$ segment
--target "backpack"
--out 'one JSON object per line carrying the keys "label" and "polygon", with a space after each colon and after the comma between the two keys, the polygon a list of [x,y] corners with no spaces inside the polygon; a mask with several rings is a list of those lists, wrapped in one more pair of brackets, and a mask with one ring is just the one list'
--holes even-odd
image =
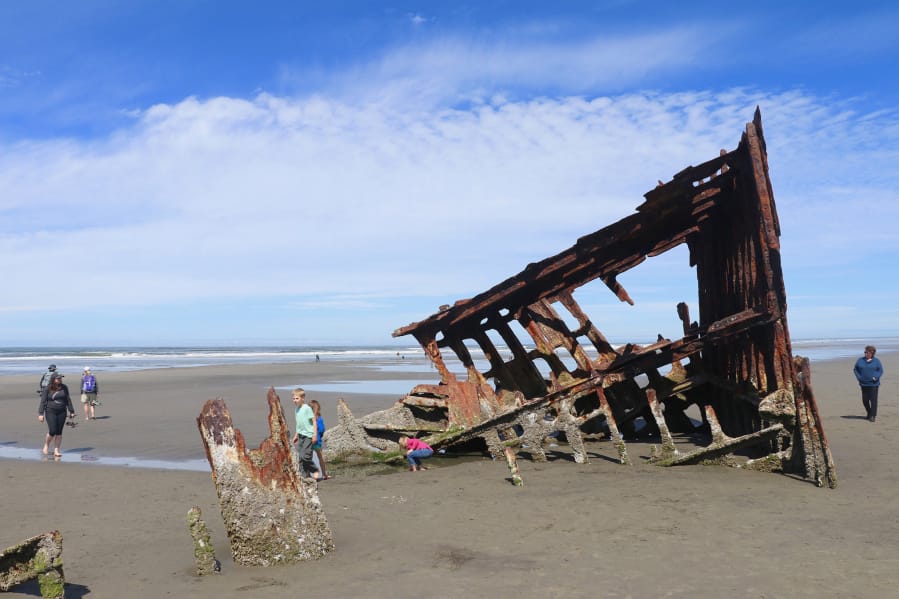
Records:
{"label": "backpack", "polygon": [[96,391],[96,380],[94,375],[86,375],[83,379],[82,388],[83,392],[88,393],[92,393]]}
{"label": "backpack", "polygon": [[49,385],[51,377],[54,373],[49,371],[44,373],[39,384],[40,388],[43,389]]}

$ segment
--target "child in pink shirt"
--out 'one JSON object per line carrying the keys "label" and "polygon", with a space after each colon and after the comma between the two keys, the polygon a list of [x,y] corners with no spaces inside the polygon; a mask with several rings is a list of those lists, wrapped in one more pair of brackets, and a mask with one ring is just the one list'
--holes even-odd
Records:
{"label": "child in pink shirt", "polygon": [[400,447],[406,451],[406,456],[410,466],[410,471],[418,471],[428,469],[420,463],[422,459],[428,458],[433,455],[433,449],[426,443],[414,437],[401,436],[398,441]]}

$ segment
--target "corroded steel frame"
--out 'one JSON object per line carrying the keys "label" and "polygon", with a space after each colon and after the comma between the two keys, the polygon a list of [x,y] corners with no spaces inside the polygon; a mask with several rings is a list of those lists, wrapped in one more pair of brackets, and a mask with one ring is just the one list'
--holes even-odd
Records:
{"label": "corroded steel frame", "polygon": [[[836,486],[835,470],[810,384],[807,362],[792,358],[780,254],[779,229],[759,109],[736,149],[684,170],[645,194],[645,201],[630,216],[579,239],[573,247],[541,261],[471,299],[460,300],[424,320],[395,330],[392,336],[414,335],[441,376],[440,384],[417,386],[403,401],[408,406],[445,407],[447,434],[431,437],[436,442],[448,445],[480,435],[496,455],[537,420],[553,422],[542,430],[564,430],[578,457],[583,459],[581,429],[589,421],[600,420],[617,447],[622,462],[628,461],[623,435],[639,416],[663,438],[662,464],[692,461],[673,455],[669,428],[682,431],[689,421],[684,412],[689,405],[701,406],[704,426],[713,441],[696,451],[693,460],[728,454],[750,445],[765,457],[745,465],[796,473],[825,486]],[[642,347],[631,344],[616,350],[572,297],[575,289],[600,278],[621,301],[634,303],[617,279],[621,274],[681,244],[686,244],[697,277],[699,320],[691,323],[687,305],[676,306],[684,337]],[[451,350],[466,369],[467,380],[460,380],[446,365],[442,351]],[[469,350],[473,343],[482,348],[490,369],[479,371]],[[487,333],[496,331],[512,355],[505,360]],[[527,347],[509,325],[514,319],[531,337]],[[571,330],[559,310],[566,310],[578,326]],[[642,374],[650,382],[643,387],[635,379]]]}

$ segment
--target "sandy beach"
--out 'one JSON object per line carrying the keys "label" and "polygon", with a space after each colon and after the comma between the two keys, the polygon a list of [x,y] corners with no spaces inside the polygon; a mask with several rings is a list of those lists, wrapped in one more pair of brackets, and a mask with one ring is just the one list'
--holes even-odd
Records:
{"label": "sandy beach", "polygon": [[[879,354],[886,371],[877,423],[864,421],[859,391],[851,372],[854,359],[812,363],[812,382],[837,469],[839,488],[830,491],[791,477],[712,466],[690,466],[665,469],[646,464],[649,444],[630,443],[633,466],[618,465],[609,442],[590,443],[590,463],[574,464],[563,443],[548,464],[520,461],[524,487],[510,485],[506,465],[483,458],[433,458],[430,471],[369,476],[340,475],[318,486],[337,549],[322,560],[274,568],[244,568],[233,563],[209,472],[108,466],[82,461],[82,456],[119,456],[172,461],[198,459],[205,455],[195,421],[205,399],[223,397],[248,441],[255,446],[267,434],[265,390],[332,381],[418,378],[435,383],[427,374],[380,371],[355,362],[223,366],[98,374],[103,402],[97,421],[84,422],[76,396],[79,426],[65,429],[62,460],[1,459],[3,508],[0,512],[0,547],[7,547],[36,534],[58,528],[63,536],[67,597],[272,597],[305,596],[397,598],[410,597],[894,597],[899,583],[899,403],[894,377],[899,370],[899,354]],[[36,375],[0,377],[0,447],[32,449],[37,457],[46,427],[37,421]],[[194,574],[193,550],[185,515],[193,504],[201,507],[223,567],[221,574],[200,578]],[[396,395],[341,394],[358,416],[391,405]],[[323,403],[325,420],[335,422],[336,393],[308,393]],[[8,597],[39,597],[36,583],[20,586]],[[78,372],[65,372],[70,387],[77,388]],[[289,415],[289,392],[279,392]]]}

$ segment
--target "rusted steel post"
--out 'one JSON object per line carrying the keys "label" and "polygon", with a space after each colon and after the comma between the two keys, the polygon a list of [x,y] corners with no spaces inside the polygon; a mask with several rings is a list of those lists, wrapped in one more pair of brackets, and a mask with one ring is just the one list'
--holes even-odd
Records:
{"label": "rusted steel post", "polygon": [[576,418],[572,415],[572,402],[569,398],[559,402],[558,407],[559,414],[556,420],[557,426],[564,432],[576,463],[588,463],[587,454],[582,434],[580,428],[580,420]]}
{"label": "rusted steel post", "polygon": [[279,398],[273,388],[268,393],[270,436],[264,440],[257,449],[247,450],[242,433],[232,426],[231,416],[223,399],[207,400],[197,421],[219,498],[221,511],[229,538],[234,561],[239,564],[268,566],[321,558],[334,548],[331,531],[319,500],[315,482],[300,478],[291,461],[287,427]]}
{"label": "rusted steel post", "polygon": [[481,436],[485,443],[490,454],[493,459],[497,459],[505,454],[505,448],[497,430],[494,427],[489,429],[485,430]]}
{"label": "rusted steel post", "polygon": [[661,458],[667,458],[675,455],[678,453],[664,417],[663,412],[657,398],[656,391],[648,387],[645,392],[652,415],[660,434],[661,440]]}
{"label": "rusted steel post", "polygon": [[537,411],[522,415],[518,420],[518,424],[523,428],[523,432],[520,438],[521,443],[521,447],[527,449],[533,460],[540,462],[546,462],[547,458],[542,443],[549,433],[552,427],[550,422],[545,419],[546,414],[546,410],[537,410]]}
{"label": "rusted steel post", "polygon": [[705,417],[710,427],[711,435],[713,444],[722,444],[729,440],[729,437],[723,433],[722,429],[715,410],[711,405],[706,405],[704,408]]}
{"label": "rusted steel post", "polygon": [[220,570],[220,563],[216,558],[210,535],[199,506],[193,506],[188,512],[187,520],[189,529],[194,545],[194,552],[197,575],[202,576],[219,572]]}
{"label": "rusted steel post", "polygon": [[620,463],[629,465],[631,463],[629,458],[624,440],[617,426],[615,418],[611,407],[609,404],[605,394],[600,387],[596,391],[600,406],[600,409],[605,417],[607,425],[609,429],[611,440],[617,451]]}
{"label": "rusted steel post", "polygon": [[795,360],[798,373],[797,414],[799,423],[798,432],[794,437],[794,444],[801,443],[801,451],[794,449],[792,464],[808,478],[816,481],[818,485],[833,488],[837,487],[837,479],[828,441],[824,432],[817,406],[811,387],[809,362],[807,358],[796,356]]}
{"label": "rusted steel post", "polygon": [[508,466],[510,470],[512,483],[516,486],[522,486],[523,482],[521,478],[516,456],[514,449],[510,447],[505,447],[504,453]]}

